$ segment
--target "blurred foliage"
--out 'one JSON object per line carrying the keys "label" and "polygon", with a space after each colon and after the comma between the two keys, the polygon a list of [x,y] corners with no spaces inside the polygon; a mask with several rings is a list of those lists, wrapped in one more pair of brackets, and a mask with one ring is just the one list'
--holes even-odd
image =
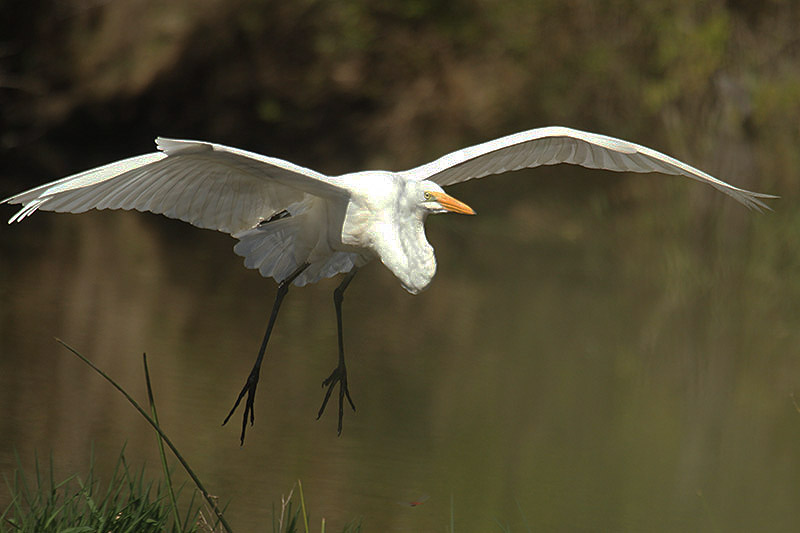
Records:
{"label": "blurred foliage", "polygon": [[[631,0],[411,0],[381,4],[365,0],[279,2],[275,0],[72,1],[28,0],[0,4],[3,61],[0,72],[3,112],[0,142],[7,167],[34,166],[37,170],[20,174],[51,176],[150,149],[154,135],[207,139],[248,148],[336,174],[362,168],[408,168],[466,144],[541,125],[560,124],[611,134],[654,146],[740,185],[783,195],[782,206],[793,205],[800,193],[800,150],[800,2],[773,0],[756,3],[734,0],[642,2]],[[691,202],[651,209],[637,224],[676,231],[698,225],[707,243],[709,214],[721,204],[713,190],[675,185]],[[594,214],[636,197],[640,181],[629,180],[590,204]],[[598,187],[613,187],[611,180],[562,180],[563,202],[575,202]],[[785,221],[785,245],[795,264],[800,256],[791,221]],[[546,180],[516,180],[515,189],[529,204],[530,190]],[[731,234],[740,212],[714,224]],[[490,186],[483,194],[508,199]],[[54,162],[39,157],[45,144],[50,155]],[[507,212],[525,211],[518,201]]]}
{"label": "blurred foliage", "polygon": [[[781,216],[786,216],[800,194],[800,99],[800,3],[790,0],[769,0],[757,3],[735,0],[640,2],[632,0],[410,0],[388,3],[363,0],[281,2],[274,0],[130,0],[110,2],[99,0],[14,0],[0,4],[2,126],[0,140],[6,174],[50,177],[149,149],[155,135],[206,139],[249,148],[334,174],[362,168],[406,169],[456,148],[511,132],[549,124],[560,124],[611,134],[654,146],[744,187],[781,194]],[[709,215],[721,204],[714,191],[666,180],[691,201],[648,210],[637,224],[676,231],[698,225],[707,239]],[[560,180],[561,200],[573,204],[599,186],[614,190],[590,201],[594,214],[636,197],[647,181]],[[785,254],[800,263],[795,226],[783,222]],[[542,180],[515,180],[515,191],[530,204],[532,188],[548,187]],[[501,191],[487,187],[481,193],[508,201]],[[716,222],[716,227],[737,231],[730,219]],[[28,183],[7,184],[9,194]],[[519,200],[507,212],[525,211]]]}
{"label": "blurred foliage", "polygon": [[797,158],[798,121],[785,118],[800,116],[799,4],[790,0],[637,2],[633,0],[504,0],[412,0],[380,4],[366,0],[280,2],[273,0],[177,0],[167,3],[150,0],[11,1],[1,4],[3,64],[0,71],[4,111],[3,148],[21,147],[49,135],[71,143],[159,134],[185,135],[269,148],[288,156],[302,153],[308,164],[335,158],[342,172],[357,164],[408,166],[463,143],[544,124],[561,123],[610,133],[689,152],[699,136],[766,136],[780,158]]}

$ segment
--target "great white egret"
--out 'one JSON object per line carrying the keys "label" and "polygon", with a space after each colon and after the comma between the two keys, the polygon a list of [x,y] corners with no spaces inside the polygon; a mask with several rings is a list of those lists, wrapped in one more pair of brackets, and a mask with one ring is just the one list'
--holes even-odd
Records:
{"label": "great white egret", "polygon": [[341,303],[346,289],[361,266],[378,257],[409,293],[416,294],[428,287],[437,267],[433,249],[425,237],[424,222],[429,214],[450,212],[474,215],[471,207],[444,192],[442,187],[485,176],[544,165],[566,163],[607,170],[682,175],[708,184],[754,210],[769,209],[762,200],[775,197],[738,188],[656,150],[612,137],[561,127],[546,127],[521,132],[453,152],[434,161],[404,172],[366,171],[330,177],[286,161],[214,143],[161,138],[155,139],[159,151],[118,161],[55,181],[8,198],[2,202],[24,206],[8,222],[20,221],[37,210],[78,213],[93,209],[133,209],[156,213],[229,234],[239,240],[233,250],[244,258],[244,264],[277,281],[278,290],[255,364],[223,425],[232,416],[246,392],[241,438],[243,444],[248,417],[254,423],[254,400],[265,350],[281,304],[291,284],[301,286],[345,272],[344,278],[334,292],[338,334],[338,365],[322,384],[327,388],[317,419],[323,414],[334,387],[338,384],[338,433],[341,434],[344,397],[355,410],[348,388],[343,344]]}

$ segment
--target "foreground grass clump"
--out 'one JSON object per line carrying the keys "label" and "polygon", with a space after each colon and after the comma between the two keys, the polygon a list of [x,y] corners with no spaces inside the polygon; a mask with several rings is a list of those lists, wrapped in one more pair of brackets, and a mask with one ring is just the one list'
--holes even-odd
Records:
{"label": "foreground grass clump", "polygon": [[[59,342],[116,388],[155,430],[164,479],[156,485],[144,481],[144,467],[136,475],[131,472],[122,449],[110,481],[105,489],[95,476],[93,459],[86,478],[74,475],[56,484],[52,456],[46,479],[44,479],[37,459],[35,463],[35,475],[33,479],[25,472],[20,461],[12,479],[5,479],[12,501],[0,516],[0,533],[20,532],[29,533],[128,533],[171,532],[232,533],[232,529],[225,519],[215,497],[210,495],[198,477],[159,425],[145,354],[143,358],[144,371],[150,409],[150,415],[116,382],[84,356],[63,342]],[[279,513],[273,508],[272,531],[280,533],[311,532],[302,485],[298,479],[299,506],[293,503],[294,488],[282,499]],[[186,509],[182,513],[178,502],[178,493],[174,490],[166,455],[167,448],[172,452],[191,479],[196,488]],[[357,533],[361,531],[360,521],[344,525],[343,533]],[[322,518],[319,532],[326,533],[326,520]],[[202,513],[199,502],[205,500],[206,514]]]}
{"label": "foreground grass clump", "polygon": [[0,532],[60,533],[121,532],[191,532],[200,531],[200,510],[193,500],[186,511],[183,524],[193,524],[186,529],[174,520],[175,512],[165,484],[144,480],[144,468],[132,473],[122,450],[109,482],[103,483],[96,477],[93,460],[86,476],[73,475],[60,482],[55,481],[52,457],[47,472],[43,473],[37,459],[33,475],[25,472],[20,463],[11,480],[5,479],[12,501],[0,516]]}
{"label": "foreground grass clump", "polygon": [[[220,524],[212,524],[203,512],[194,497],[180,519],[165,481],[156,482],[144,480],[144,468],[132,473],[125,456],[123,448],[108,484],[101,482],[96,474],[93,460],[86,476],[75,474],[60,482],[55,481],[52,456],[47,471],[43,472],[37,459],[33,475],[26,473],[19,462],[12,478],[5,480],[12,502],[0,515],[0,533],[93,533],[97,532],[132,533],[213,533],[226,531]],[[279,510],[274,505],[271,532],[276,533],[311,533],[302,486],[299,481],[282,499]],[[344,526],[342,533],[359,533],[362,527],[358,520]],[[321,520],[319,532],[324,533],[326,529],[325,519]]]}

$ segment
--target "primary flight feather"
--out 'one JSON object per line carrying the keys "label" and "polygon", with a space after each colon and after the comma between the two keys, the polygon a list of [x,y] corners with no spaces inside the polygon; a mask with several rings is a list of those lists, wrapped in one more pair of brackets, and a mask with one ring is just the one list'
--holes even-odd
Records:
{"label": "primary flight feather", "polygon": [[453,152],[431,162],[404,172],[366,171],[331,177],[280,159],[208,142],[157,138],[158,152],[129,158],[54,181],[0,201],[23,206],[8,222],[20,221],[37,210],[78,213],[93,209],[136,209],[186,221],[196,226],[226,232],[239,240],[233,250],[244,258],[246,266],[278,281],[279,289],[256,362],[225,423],[247,393],[241,436],[243,444],[248,415],[252,425],[254,399],[264,352],[282,301],[291,283],[300,286],[342,273],[347,273],[334,295],[339,341],[339,364],[322,385],[328,387],[318,417],[322,414],[335,385],[339,384],[339,434],[341,430],[344,398],[355,409],[348,390],[342,338],[341,305],[343,294],[358,269],[374,258],[380,259],[413,295],[428,287],[437,269],[434,253],[424,234],[424,221],[428,214],[448,212],[475,214],[470,207],[442,191],[442,187],[472,179],[536,166],[569,163],[597,169],[633,172],[655,172],[685,176],[712,186],[753,210],[770,209],[763,200],[776,197],[738,188],[678,160],[650,148],[612,137],[561,127],[547,127],[524,131]]}

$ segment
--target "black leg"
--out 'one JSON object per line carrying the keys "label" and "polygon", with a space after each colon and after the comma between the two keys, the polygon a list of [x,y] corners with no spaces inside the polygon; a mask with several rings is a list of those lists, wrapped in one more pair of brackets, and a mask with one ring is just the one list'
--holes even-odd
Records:
{"label": "black leg", "polygon": [[323,413],[336,383],[339,383],[338,435],[342,432],[343,402],[345,396],[354,412],[356,409],[350,395],[347,384],[347,376],[344,355],[343,339],[342,316],[341,306],[344,292],[357,272],[358,268],[354,267],[345,277],[341,283],[334,292],[334,300],[337,318],[339,359],[338,365],[334,370],[322,383],[322,387],[328,386],[321,408],[318,413],[317,419],[319,419]]}
{"label": "black leg", "polygon": [[307,263],[300,266],[279,284],[277,293],[264,337],[255,363],[248,378],[233,407],[225,419],[222,425],[226,424],[237,408],[246,392],[247,398],[242,422],[241,441],[241,445],[243,445],[246,431],[248,415],[252,426],[254,421],[254,400],[260,373],[260,369],[265,352],[266,347],[276,320],[279,309],[283,299],[287,293],[290,285],[309,265]]}

